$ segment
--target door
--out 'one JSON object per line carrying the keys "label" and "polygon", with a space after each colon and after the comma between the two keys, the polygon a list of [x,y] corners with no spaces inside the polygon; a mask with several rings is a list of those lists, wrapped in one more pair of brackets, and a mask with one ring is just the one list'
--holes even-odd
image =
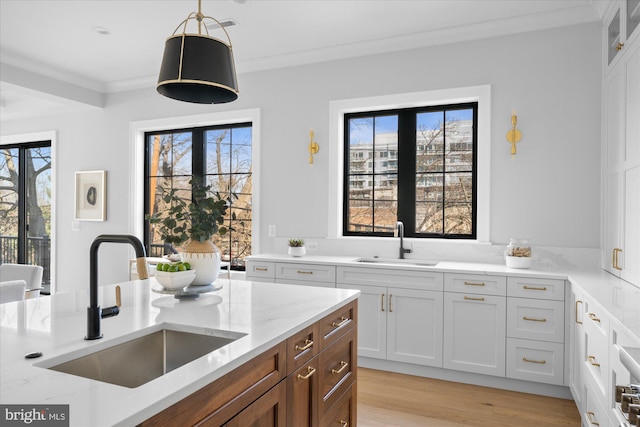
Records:
{"label": "door", "polygon": [[387,337],[387,359],[397,361],[431,366],[442,367],[443,317],[443,292],[388,288],[387,321],[388,330]]}
{"label": "door", "polygon": [[228,427],[286,427],[286,381],[282,381],[255,401],[232,419],[225,425]]}
{"label": "door", "polygon": [[490,375],[505,376],[506,348],[506,297],[477,294],[468,294],[444,292],[444,345],[443,364],[445,368]]}
{"label": "door", "polygon": [[386,305],[387,291],[386,287],[347,285],[338,285],[339,288],[356,289],[361,291],[361,295],[358,301],[358,351],[360,356],[382,359],[386,359],[387,355],[387,309]]}
{"label": "door", "polygon": [[571,308],[569,320],[571,321],[569,329],[570,333],[570,363],[569,384],[571,392],[579,412],[582,413],[584,409],[584,384],[582,370],[583,359],[585,361],[584,350],[584,341],[585,341],[583,328],[584,304],[582,292],[572,285],[571,294]]}
{"label": "door", "polygon": [[51,175],[51,141],[44,141],[25,144],[4,145],[0,151],[0,263],[13,263],[39,265],[43,267],[43,285],[47,286],[50,282],[51,226],[51,202],[52,198]]}

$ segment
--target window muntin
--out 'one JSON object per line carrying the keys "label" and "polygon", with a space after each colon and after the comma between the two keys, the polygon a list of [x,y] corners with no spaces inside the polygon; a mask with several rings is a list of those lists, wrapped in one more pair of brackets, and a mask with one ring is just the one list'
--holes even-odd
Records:
{"label": "window muntin", "polygon": [[476,239],[477,102],[461,104],[364,113],[345,114],[344,218],[343,235],[382,236],[391,235],[397,219],[405,222],[405,235],[417,237],[457,238]]}
{"label": "window muntin", "polygon": [[[232,268],[243,269],[245,256],[251,255],[252,196],[252,127],[250,123],[206,127],[156,132],[145,133],[146,148],[145,155],[146,174],[145,185],[145,214],[164,209],[160,189],[179,189],[178,194],[187,200],[191,200],[191,190],[189,182],[193,177],[199,178],[211,186],[211,193],[219,192],[225,198],[233,192],[236,196],[225,218],[225,226],[231,231],[223,236],[215,235],[212,240],[221,251],[223,261],[231,261]],[[154,230],[155,226],[151,225],[147,221],[145,225],[145,240],[151,256],[159,256],[174,248],[166,247]]]}

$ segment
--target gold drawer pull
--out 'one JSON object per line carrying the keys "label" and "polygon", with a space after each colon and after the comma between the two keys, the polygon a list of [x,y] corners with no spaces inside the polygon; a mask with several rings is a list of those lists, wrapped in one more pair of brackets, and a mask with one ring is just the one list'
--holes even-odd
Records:
{"label": "gold drawer pull", "polygon": [[542,319],[527,317],[528,316],[523,316],[523,320],[530,321],[541,322],[545,322],[548,321],[544,318]]}
{"label": "gold drawer pull", "polygon": [[297,274],[313,275],[313,271],[309,271],[297,270]]}
{"label": "gold drawer pull", "polygon": [[333,369],[331,370],[332,374],[340,374],[347,368],[349,364],[347,362],[343,361],[341,361],[340,364],[341,365],[339,369]]}
{"label": "gold drawer pull", "polygon": [[472,282],[464,281],[464,285],[475,286],[485,286],[485,283],[483,282],[478,283]]}
{"label": "gold drawer pull", "polygon": [[340,420],[341,427],[348,427],[348,422],[343,420]]}
{"label": "gold drawer pull", "polygon": [[464,299],[467,300],[479,301],[483,301],[486,299],[483,297],[479,297],[479,298],[464,296]]}
{"label": "gold drawer pull", "polygon": [[591,411],[588,411],[587,414],[588,421],[593,425],[599,426],[600,424],[600,423],[594,420],[595,413]]}
{"label": "gold drawer pull", "polygon": [[259,271],[264,272],[268,271],[268,268],[264,267],[255,267],[255,271]]}
{"label": "gold drawer pull", "polygon": [[522,359],[524,362],[540,364],[546,364],[546,360],[537,360],[529,359],[525,357],[522,358]]}
{"label": "gold drawer pull", "polygon": [[384,307],[385,295],[386,294],[382,293],[381,298],[381,311],[383,312],[385,311]]}
{"label": "gold drawer pull", "polygon": [[600,367],[600,364],[596,362],[596,360],[595,356],[589,355],[587,359],[589,363],[593,366]]}
{"label": "gold drawer pull", "polygon": [[298,351],[304,351],[312,347],[314,343],[313,340],[307,339],[305,339],[305,345],[301,346],[296,344],[295,346],[295,350]]}
{"label": "gold drawer pull", "polygon": [[579,311],[578,308],[578,304],[583,304],[583,302],[579,300],[576,300],[575,305],[575,323],[580,324],[584,323],[583,322],[578,320],[578,315]]}
{"label": "gold drawer pull", "polygon": [[524,284],[523,289],[528,290],[536,290],[545,291],[548,289],[545,287],[537,287],[526,285],[525,286]]}
{"label": "gold drawer pull", "polygon": [[306,375],[298,374],[297,377],[298,380],[306,380],[310,378],[316,371],[316,369],[310,366],[308,366],[307,369],[307,373]]}
{"label": "gold drawer pull", "polygon": [[588,313],[588,317],[592,320],[599,323],[602,321],[593,313]]}
{"label": "gold drawer pull", "polygon": [[332,322],[332,327],[333,327],[337,328],[342,326],[350,320],[350,318],[348,317],[341,317],[341,321],[339,322]]}
{"label": "gold drawer pull", "polygon": [[393,312],[392,307],[392,296],[394,295],[390,294],[389,297],[389,308],[388,306],[389,312]]}

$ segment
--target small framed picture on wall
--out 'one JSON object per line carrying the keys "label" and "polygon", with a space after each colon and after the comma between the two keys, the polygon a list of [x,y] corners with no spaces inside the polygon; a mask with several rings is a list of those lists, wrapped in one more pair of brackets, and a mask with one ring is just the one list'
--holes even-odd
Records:
{"label": "small framed picture on wall", "polygon": [[83,221],[106,221],[106,171],[80,171],[75,173],[75,219]]}

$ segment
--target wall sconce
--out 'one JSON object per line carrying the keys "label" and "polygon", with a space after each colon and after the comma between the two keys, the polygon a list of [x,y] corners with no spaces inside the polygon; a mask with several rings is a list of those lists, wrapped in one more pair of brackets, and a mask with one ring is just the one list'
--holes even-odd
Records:
{"label": "wall sconce", "polygon": [[511,144],[511,155],[512,159],[516,156],[516,144],[521,140],[522,134],[520,130],[516,129],[517,121],[517,115],[515,110],[514,110],[511,117],[512,129],[508,131],[506,137],[507,141]]}
{"label": "wall sconce", "polygon": [[314,160],[313,156],[318,153],[319,149],[319,145],[314,141],[314,131],[310,129],[310,142],[308,147],[309,155],[309,164],[313,165],[314,161]]}

